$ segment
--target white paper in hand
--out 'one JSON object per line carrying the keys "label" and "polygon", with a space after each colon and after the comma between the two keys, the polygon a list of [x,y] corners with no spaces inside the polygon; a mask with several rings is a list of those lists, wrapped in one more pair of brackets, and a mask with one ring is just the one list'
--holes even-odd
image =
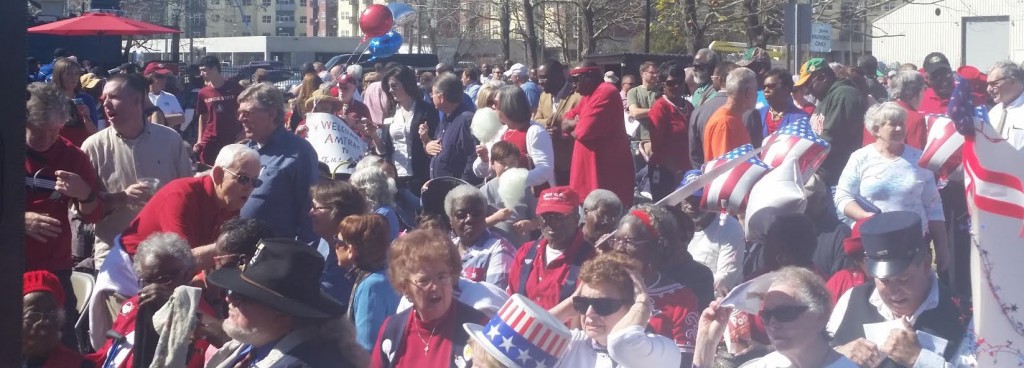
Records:
{"label": "white paper in hand", "polygon": [[775,273],[771,272],[760,276],[752,280],[743,283],[735,287],[725,296],[720,305],[756,315],[760,310],[761,304],[765,295],[775,278]]}

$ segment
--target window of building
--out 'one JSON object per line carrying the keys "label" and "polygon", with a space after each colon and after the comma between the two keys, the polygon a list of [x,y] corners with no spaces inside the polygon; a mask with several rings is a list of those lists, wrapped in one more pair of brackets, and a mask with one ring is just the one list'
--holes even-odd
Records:
{"label": "window of building", "polygon": [[262,6],[267,7],[271,6],[272,4],[271,0],[262,0]]}
{"label": "window of building", "polygon": [[300,0],[300,6],[305,7],[307,6],[307,0]]}
{"label": "window of building", "polygon": [[220,0],[210,0],[210,5],[219,5],[221,4]]}
{"label": "window of building", "polygon": [[252,21],[251,16],[249,15],[244,15],[243,18],[243,22],[246,23],[251,23]]}
{"label": "window of building", "polygon": [[350,32],[347,30],[343,30],[339,31],[339,36],[344,37],[346,37],[350,36]]}
{"label": "window of building", "polygon": [[262,16],[262,23],[271,23],[272,21],[272,17],[268,15],[264,16]]}
{"label": "window of building", "polygon": [[243,5],[246,6],[252,6],[253,3],[252,0],[243,0]]}
{"label": "window of building", "polygon": [[219,22],[220,20],[220,15],[218,14],[211,14],[210,19],[211,22]]}
{"label": "window of building", "polygon": [[307,22],[307,16],[300,16],[299,21],[299,23],[304,24],[308,23]]}

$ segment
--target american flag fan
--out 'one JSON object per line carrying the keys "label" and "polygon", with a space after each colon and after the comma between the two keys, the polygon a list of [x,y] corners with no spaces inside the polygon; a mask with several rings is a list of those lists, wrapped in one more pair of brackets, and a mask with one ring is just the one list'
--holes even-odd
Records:
{"label": "american flag fan", "polygon": [[1003,138],[990,124],[984,107],[973,107],[970,84],[957,75],[956,84],[949,106],[949,115],[959,132],[964,135],[963,164],[968,202],[971,207],[972,259],[972,283],[973,337],[973,356],[978,367],[1005,367],[1008,361],[1019,361],[1024,355],[1019,348],[1024,342],[1024,311],[1017,306],[1024,297],[1024,288],[1018,287],[1023,273],[1019,263],[1024,256],[1024,193],[1024,164],[1024,155]]}
{"label": "american flag fan", "polygon": [[[770,170],[769,166],[756,157],[752,157],[724,174],[714,179],[705,189],[701,201],[701,207],[711,211],[720,211],[724,210],[739,212],[745,205],[750,192],[756,182]],[[750,143],[736,148],[721,157],[712,160],[704,164],[702,171],[708,172],[718,166],[739,158],[754,149]]]}
{"label": "american flag fan", "polygon": [[[932,171],[939,175],[939,183],[944,182],[962,165],[962,149],[965,141],[964,136],[958,133],[955,123],[949,118],[943,115],[932,114],[926,116],[926,123],[929,127],[927,141],[918,165]],[[980,109],[983,115],[987,114],[984,109]]]}
{"label": "american flag fan", "polygon": [[762,146],[765,147],[760,158],[771,168],[779,167],[787,158],[793,157],[797,158],[797,168],[805,183],[817,169],[830,151],[830,144],[814,133],[807,118],[803,118],[787,125],[778,130],[765,139]]}

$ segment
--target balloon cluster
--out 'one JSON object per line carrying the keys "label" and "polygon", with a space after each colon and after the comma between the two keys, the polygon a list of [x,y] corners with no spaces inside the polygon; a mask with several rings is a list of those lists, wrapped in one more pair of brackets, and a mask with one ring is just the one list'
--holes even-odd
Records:
{"label": "balloon cluster", "polygon": [[402,45],[403,39],[394,27],[407,24],[415,19],[416,10],[411,6],[403,2],[393,1],[386,6],[379,4],[369,5],[361,14],[359,20],[360,28],[364,34],[363,42],[369,41],[368,50],[371,56],[370,61],[388,57],[397,53]]}

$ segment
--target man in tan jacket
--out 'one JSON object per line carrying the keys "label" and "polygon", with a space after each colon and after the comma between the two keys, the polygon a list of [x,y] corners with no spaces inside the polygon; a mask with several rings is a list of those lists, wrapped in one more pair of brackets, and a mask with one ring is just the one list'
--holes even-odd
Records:
{"label": "man in tan jacket", "polygon": [[551,137],[554,153],[554,170],[557,184],[561,186],[568,185],[573,148],[575,143],[573,137],[560,129],[563,115],[577,105],[582,97],[576,92],[573,84],[568,81],[565,66],[555,60],[547,60],[537,70],[538,80],[543,89],[533,120],[546,127]]}

